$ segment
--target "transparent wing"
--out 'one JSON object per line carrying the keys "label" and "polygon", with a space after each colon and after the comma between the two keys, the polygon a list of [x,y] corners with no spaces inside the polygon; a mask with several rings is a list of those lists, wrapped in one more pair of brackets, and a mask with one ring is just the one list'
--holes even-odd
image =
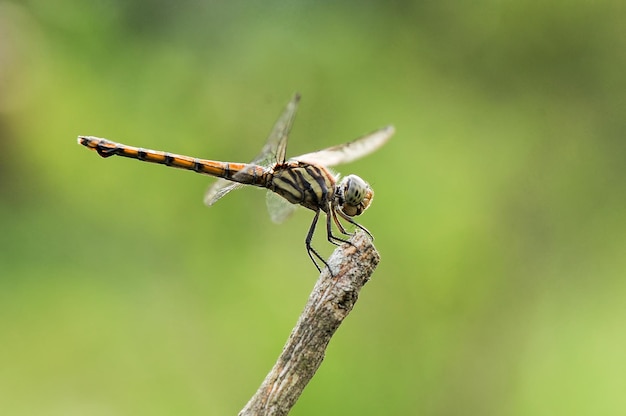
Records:
{"label": "transparent wing", "polygon": [[205,205],[210,206],[214,204],[220,199],[231,191],[238,188],[243,186],[242,184],[224,179],[220,178],[212,184],[208,190],[205,195],[204,201]]}
{"label": "transparent wing", "polygon": [[354,161],[371,153],[383,146],[391,137],[396,132],[393,126],[386,127],[371,133],[350,142],[292,158],[294,160],[310,163],[319,164],[326,166],[333,166]]}
{"label": "transparent wing", "polygon": [[266,203],[271,220],[276,223],[281,223],[285,221],[289,216],[291,216],[298,206],[289,202],[272,191],[268,191],[266,195]]}
{"label": "transparent wing", "polygon": [[[290,131],[294,120],[300,98],[300,95],[296,93],[276,122],[262,150],[250,163],[252,165],[259,165],[265,167],[269,167],[278,162],[284,162],[288,137]],[[206,205],[211,206],[231,191],[243,185],[224,179],[219,179],[211,185],[205,195],[204,202]]]}
{"label": "transparent wing", "polygon": [[276,162],[281,163],[285,161],[286,148],[287,144],[288,136],[292,127],[300,98],[300,94],[296,93],[292,99],[287,105],[285,109],[275,124],[261,152],[251,163],[267,167],[273,166]]}

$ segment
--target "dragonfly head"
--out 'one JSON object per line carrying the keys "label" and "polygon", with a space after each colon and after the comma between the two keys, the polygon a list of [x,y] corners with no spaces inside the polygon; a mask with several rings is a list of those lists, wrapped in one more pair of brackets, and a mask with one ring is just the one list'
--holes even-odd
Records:
{"label": "dragonfly head", "polygon": [[362,179],[355,175],[348,175],[340,181],[335,190],[335,204],[338,205],[343,213],[351,217],[360,215],[368,208],[372,201],[374,193],[370,186]]}

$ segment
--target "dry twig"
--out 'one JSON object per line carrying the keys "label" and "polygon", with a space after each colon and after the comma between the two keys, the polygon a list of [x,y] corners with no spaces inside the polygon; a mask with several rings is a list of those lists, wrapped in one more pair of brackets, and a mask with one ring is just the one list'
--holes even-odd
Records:
{"label": "dry twig", "polygon": [[334,251],[328,262],[335,276],[330,275],[328,269],[323,270],[296,325],[276,363],[255,394],[241,411],[238,416],[263,415],[286,415],[296,402],[302,392],[319,367],[324,357],[326,348],[335,331],[352,309],[364,284],[368,281],[380,260],[379,254],[366,234],[359,231],[351,239],[351,244],[343,244]]}

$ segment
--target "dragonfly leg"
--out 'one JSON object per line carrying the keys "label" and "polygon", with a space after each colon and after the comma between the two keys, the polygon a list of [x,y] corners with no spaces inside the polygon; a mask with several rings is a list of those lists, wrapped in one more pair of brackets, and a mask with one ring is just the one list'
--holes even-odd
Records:
{"label": "dragonfly leg", "polygon": [[341,223],[337,217],[337,212],[334,210],[330,211],[332,212],[333,219],[338,228],[341,233],[348,236],[352,236],[354,234],[349,232],[345,229],[345,228]]}
{"label": "dragonfly leg", "polygon": [[317,262],[314,257],[316,257],[328,268],[332,276],[332,272],[328,264],[316,250],[312,247],[311,243],[315,230],[317,222],[319,217],[320,211],[318,210],[315,215],[306,238],[305,243],[306,248],[309,256],[320,273],[321,273],[321,269]]}
{"label": "dragonfly leg", "polygon": [[337,226],[342,234],[347,235],[352,235],[348,233],[336,217],[335,211],[331,209],[329,214],[327,214],[327,219],[326,224],[328,241],[336,245],[340,245],[341,243],[345,243],[352,244],[348,240],[335,236],[332,232],[332,228],[331,215]]}
{"label": "dragonfly leg", "polygon": [[350,217],[342,212],[338,211],[339,215],[344,219],[355,226],[367,233],[369,237],[373,240],[374,238],[372,234],[366,228],[359,224]]}

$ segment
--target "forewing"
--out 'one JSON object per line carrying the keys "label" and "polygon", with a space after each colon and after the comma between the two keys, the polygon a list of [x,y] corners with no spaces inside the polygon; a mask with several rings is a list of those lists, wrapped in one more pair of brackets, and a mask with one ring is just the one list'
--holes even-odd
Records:
{"label": "forewing", "polygon": [[276,223],[281,223],[285,221],[289,216],[291,216],[298,206],[290,202],[271,191],[268,191],[266,195],[266,203],[271,220]]}
{"label": "forewing", "polygon": [[385,144],[395,132],[394,126],[388,126],[350,142],[292,158],[294,160],[310,163],[319,164],[326,166],[333,166],[354,161],[375,151]]}
{"label": "forewing", "polygon": [[251,163],[265,167],[269,167],[277,163],[281,163],[285,161],[286,148],[287,144],[288,136],[292,127],[300,98],[300,95],[296,93],[292,99],[287,105],[283,112],[275,124],[261,152]]}
{"label": "forewing", "polygon": [[[291,101],[287,105],[285,109],[275,124],[262,150],[249,165],[259,165],[265,167],[269,167],[273,165],[277,162],[284,162],[288,136],[294,120],[300,98],[300,94],[295,94]],[[241,184],[224,179],[218,179],[208,190],[205,195],[204,202],[206,205],[211,206],[231,191],[242,186]]]}

